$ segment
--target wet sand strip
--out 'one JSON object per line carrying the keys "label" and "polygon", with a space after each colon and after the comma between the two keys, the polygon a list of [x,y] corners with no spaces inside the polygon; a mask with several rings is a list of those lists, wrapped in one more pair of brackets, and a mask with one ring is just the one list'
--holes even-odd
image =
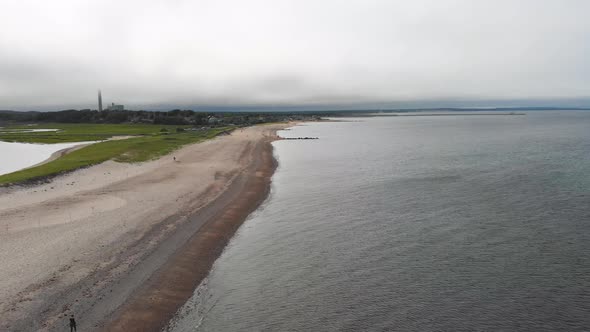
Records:
{"label": "wet sand strip", "polygon": [[258,142],[255,148],[254,160],[245,172],[241,173],[228,190],[228,194],[231,199],[226,199],[228,204],[222,204],[211,218],[178,250],[173,254],[171,258],[131,295],[129,299],[112,315],[110,321],[102,329],[106,331],[158,331],[165,327],[177,311],[192,295],[195,289],[207,275],[212,265],[236,231],[249,215],[265,200],[270,190],[271,177],[278,164],[272,154],[272,137]]}

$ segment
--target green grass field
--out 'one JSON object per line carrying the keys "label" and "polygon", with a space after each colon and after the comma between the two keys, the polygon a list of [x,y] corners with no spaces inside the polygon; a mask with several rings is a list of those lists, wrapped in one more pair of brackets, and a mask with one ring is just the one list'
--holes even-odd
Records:
{"label": "green grass field", "polygon": [[[0,129],[0,140],[11,142],[42,143],[60,143],[104,140],[114,136],[141,135],[148,135],[159,134],[161,129],[165,129],[172,133],[176,131],[176,128],[185,128],[189,126],[154,125],[148,124],[44,124],[40,125],[29,125],[11,126]],[[19,129],[59,129],[55,132],[18,132]]]}
{"label": "green grass field", "polygon": [[[60,125],[39,126],[35,128],[51,129],[58,128],[62,130],[58,132],[22,133],[11,137],[12,141],[25,142],[61,142],[93,141],[119,135],[142,135],[137,137],[121,140],[115,140],[96,143],[72,152],[51,162],[31,168],[7,174],[0,176],[0,185],[5,185],[39,180],[84,167],[97,164],[111,159],[121,162],[138,162],[150,160],[169,153],[187,144],[195,143],[212,138],[223,132],[232,129],[227,127],[215,128],[207,130],[176,132],[177,126],[139,125],[108,125],[80,124],[69,125],[58,124]],[[161,132],[161,128],[166,128],[170,132]],[[5,140],[4,135],[0,135],[0,140]],[[86,137],[89,139],[80,139]],[[15,138],[20,135],[19,139]]]}

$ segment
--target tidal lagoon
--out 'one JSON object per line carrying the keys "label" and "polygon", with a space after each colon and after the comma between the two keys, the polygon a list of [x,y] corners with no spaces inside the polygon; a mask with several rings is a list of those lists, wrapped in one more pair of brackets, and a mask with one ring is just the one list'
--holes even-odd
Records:
{"label": "tidal lagoon", "polygon": [[18,170],[33,166],[50,158],[53,153],[76,146],[76,145],[85,144],[80,142],[72,143],[44,144],[14,143],[0,141],[0,175],[18,171]]}

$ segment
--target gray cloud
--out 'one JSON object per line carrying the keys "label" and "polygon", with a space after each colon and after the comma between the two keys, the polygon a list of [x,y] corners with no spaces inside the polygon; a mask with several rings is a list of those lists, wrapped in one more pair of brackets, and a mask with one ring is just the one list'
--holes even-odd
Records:
{"label": "gray cloud", "polygon": [[586,18],[590,2],[582,0],[426,0],[404,1],[370,0],[232,1],[228,0],[174,1],[162,0],[146,1],[4,0],[0,17],[0,109],[94,108],[96,90],[102,87],[106,101],[120,102],[135,108],[153,108],[162,105],[196,106],[203,105],[317,106],[404,105],[437,104],[475,104],[533,100],[543,101],[586,100],[590,97],[590,23]]}

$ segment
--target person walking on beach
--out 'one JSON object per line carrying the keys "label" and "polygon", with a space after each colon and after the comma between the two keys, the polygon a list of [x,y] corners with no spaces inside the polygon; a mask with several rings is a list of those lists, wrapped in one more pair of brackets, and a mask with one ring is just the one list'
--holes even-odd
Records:
{"label": "person walking on beach", "polygon": [[76,322],[74,318],[74,315],[71,315],[69,319],[70,332],[74,332],[77,331]]}

